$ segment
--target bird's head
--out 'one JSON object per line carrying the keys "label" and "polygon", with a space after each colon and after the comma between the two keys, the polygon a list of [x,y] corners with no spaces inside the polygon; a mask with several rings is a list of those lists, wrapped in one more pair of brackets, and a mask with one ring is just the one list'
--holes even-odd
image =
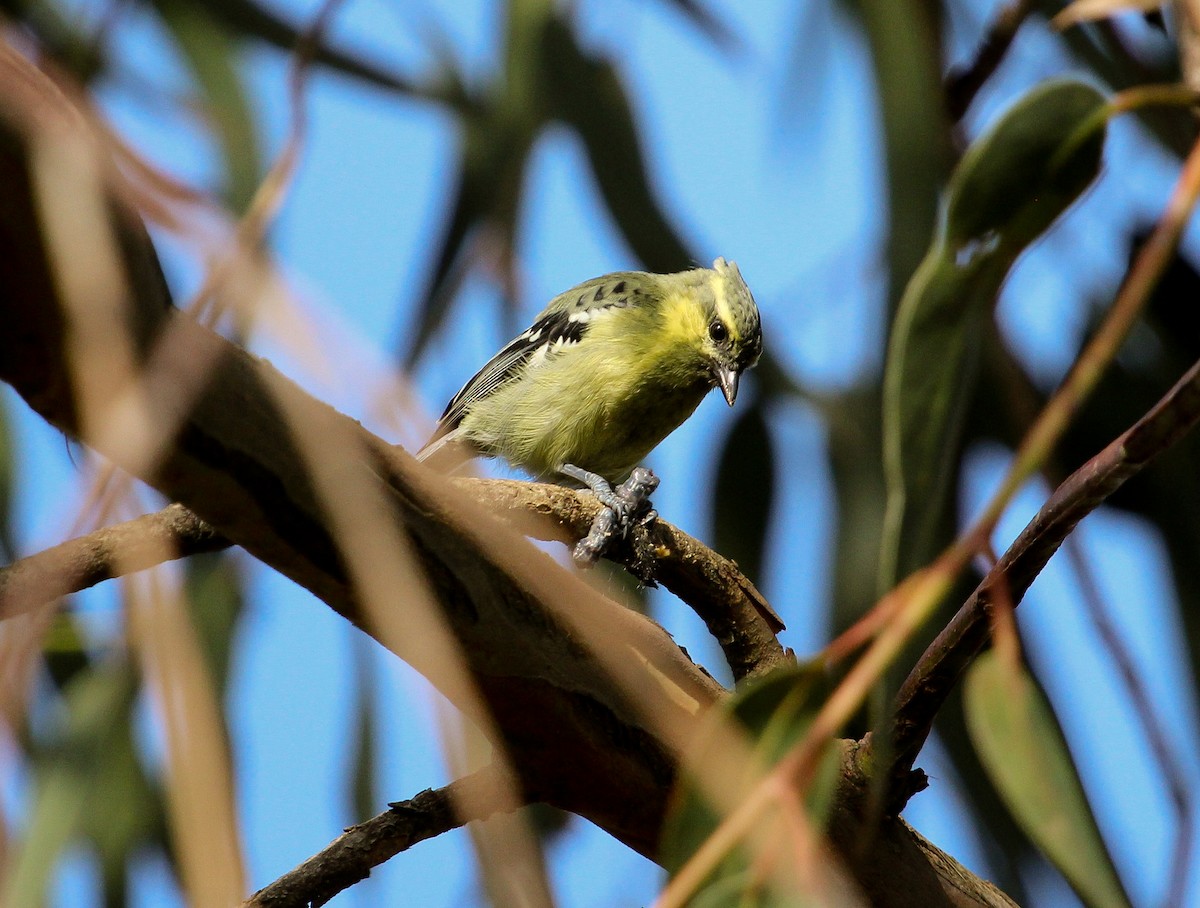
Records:
{"label": "bird's head", "polygon": [[734,404],[741,374],[756,364],[762,352],[762,338],[759,312],[754,300],[735,263],[718,258],[714,261],[711,276],[711,299],[708,306],[704,348],[715,385],[719,387],[730,407]]}

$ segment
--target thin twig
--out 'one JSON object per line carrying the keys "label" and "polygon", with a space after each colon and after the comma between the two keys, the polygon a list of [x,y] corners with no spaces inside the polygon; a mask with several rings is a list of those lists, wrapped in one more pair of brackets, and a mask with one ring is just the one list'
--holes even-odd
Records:
{"label": "thin twig", "polygon": [[164,561],[227,548],[230,543],[192,512],[181,505],[173,504],[161,511],[97,530],[22,559],[0,569],[0,620],[26,613],[45,603],[119,576],[156,566]]}
{"label": "thin twig", "polygon": [[[931,728],[934,719],[948,695],[988,637],[989,614],[999,587],[1005,585],[1014,607],[1019,604],[1026,590],[1079,521],[1102,503],[1126,481],[1185,434],[1200,418],[1200,363],[1196,364],[1146,415],[1060,485],[938,637],[926,650],[896,696],[892,740],[892,779],[905,779]],[[897,811],[903,804],[891,804]]]}
{"label": "thin twig", "polygon": [[[511,805],[510,793],[497,784],[492,771],[485,769],[436,790],[424,790],[409,800],[392,804],[389,810],[348,829],[324,849],[255,894],[243,904],[243,908],[305,908],[323,905],[340,892],[369,876],[371,869],[412,846],[476,820],[482,820]],[[462,816],[463,805],[471,805],[476,815]]]}
{"label": "thin twig", "polygon": [[973,60],[967,66],[954,68],[948,75],[945,82],[945,102],[948,113],[955,123],[962,119],[980,89],[999,67],[1015,38],[1020,27],[1036,6],[1035,0],[1014,0],[999,12],[979,47]]}

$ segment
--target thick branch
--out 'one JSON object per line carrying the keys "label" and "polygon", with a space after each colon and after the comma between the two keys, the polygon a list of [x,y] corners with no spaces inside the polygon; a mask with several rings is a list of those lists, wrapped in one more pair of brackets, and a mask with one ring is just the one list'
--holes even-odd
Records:
{"label": "thick branch", "polygon": [[[325,904],[337,894],[369,876],[371,869],[414,845],[459,827],[470,821],[481,820],[511,806],[511,798],[489,770],[482,770],[439,789],[422,791],[410,800],[394,803],[389,810],[348,829],[324,849],[255,894],[245,902],[243,908],[306,908]],[[462,816],[463,805],[470,805],[475,815]]]}
{"label": "thick branch", "polygon": [[[991,610],[998,599],[1018,605],[1026,591],[1078,522],[1098,507],[1124,483],[1183,436],[1200,420],[1200,363],[1195,364],[1146,415],[1062,483],[991,570],[948,625],[929,646],[897,694],[893,727],[893,781],[906,779],[944,701],[988,638]],[[891,805],[898,810],[903,803]]]}

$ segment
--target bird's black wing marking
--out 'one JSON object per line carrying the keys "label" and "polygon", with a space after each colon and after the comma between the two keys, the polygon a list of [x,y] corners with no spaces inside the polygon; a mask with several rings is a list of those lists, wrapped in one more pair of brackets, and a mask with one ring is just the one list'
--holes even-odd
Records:
{"label": "bird's black wing marking", "polygon": [[532,326],[505,346],[451,399],[438,423],[432,442],[456,428],[469,406],[492,393],[519,375],[523,368],[558,353],[580,341],[595,318],[605,311],[625,307],[636,301],[637,294],[628,290],[628,281],[619,277],[615,280],[599,279],[566,292],[552,302]]}

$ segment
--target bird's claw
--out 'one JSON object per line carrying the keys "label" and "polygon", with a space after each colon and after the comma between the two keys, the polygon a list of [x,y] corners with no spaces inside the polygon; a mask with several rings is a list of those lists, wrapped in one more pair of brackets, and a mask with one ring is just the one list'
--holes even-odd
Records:
{"label": "bird's claw", "polygon": [[625,482],[614,488],[593,488],[594,493],[605,507],[594,520],[587,536],[577,543],[573,551],[573,560],[581,566],[591,567],[613,546],[616,541],[625,539],[633,525],[648,526],[657,518],[657,513],[650,505],[650,496],[659,485],[659,479],[646,467],[636,467]]}

